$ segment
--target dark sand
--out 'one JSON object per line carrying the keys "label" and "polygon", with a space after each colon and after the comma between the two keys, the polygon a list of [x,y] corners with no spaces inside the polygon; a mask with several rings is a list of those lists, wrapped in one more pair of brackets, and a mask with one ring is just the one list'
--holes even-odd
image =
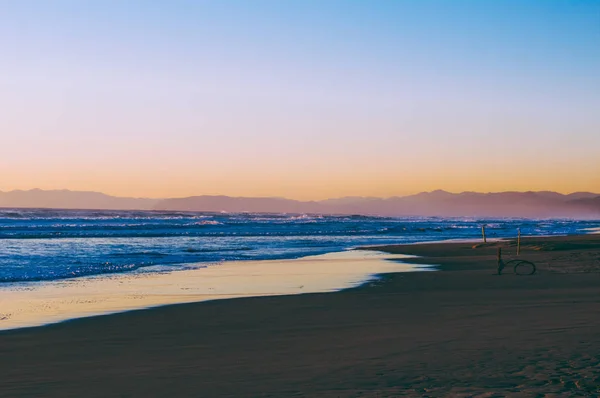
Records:
{"label": "dark sand", "polygon": [[[430,396],[600,396],[600,235],[526,240],[521,257],[538,262],[537,276],[494,275],[496,243],[473,248],[473,244],[431,244],[389,247],[390,251],[428,256],[419,262],[441,264],[443,272],[391,274],[366,286],[337,293],[227,300],[174,306],[78,320],[55,325],[0,333],[0,396],[106,397],[111,396],[279,397],[292,396],[345,397]],[[515,249],[502,242],[507,255]]]}

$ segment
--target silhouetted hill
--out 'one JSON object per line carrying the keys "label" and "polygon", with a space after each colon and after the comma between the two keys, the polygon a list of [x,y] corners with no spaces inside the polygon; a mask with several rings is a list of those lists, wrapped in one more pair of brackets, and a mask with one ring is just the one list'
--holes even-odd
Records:
{"label": "silhouetted hill", "polygon": [[570,200],[579,199],[590,199],[597,198],[599,195],[595,193],[587,192],[577,192],[566,195],[564,196]]}
{"label": "silhouetted hill", "polygon": [[160,202],[155,209],[162,210],[189,210],[194,211],[259,212],[311,213],[380,215],[385,216],[433,216],[448,217],[452,216],[493,217],[535,217],[544,218],[555,217],[600,218],[600,207],[597,203],[598,194],[586,193],[579,193],[575,195],[567,195],[551,192],[515,192],[485,193],[467,192],[456,194],[443,191],[432,191],[404,197],[380,198],[362,197],[353,197],[307,202],[276,198],[235,198],[219,196],[201,196],[177,199],[168,199]]}
{"label": "silhouetted hill", "polygon": [[59,190],[46,191],[36,189],[28,191],[0,192],[0,207],[19,207],[126,210],[158,210],[228,212],[300,213],[353,214],[389,216],[490,217],[533,217],[542,218],[559,217],[600,219],[600,194],[581,192],[566,195],[550,191],[534,192],[510,192],[488,193],[466,192],[456,194],[440,190],[401,197],[382,198],[364,197],[349,197],[316,201],[302,201],[271,197],[261,198],[252,198],[221,196],[196,196],[184,198],[156,199],[121,198],[94,192]]}
{"label": "silhouetted hill", "polygon": [[578,199],[573,200],[569,202],[571,204],[579,208],[586,209],[591,212],[596,212],[600,211],[600,196],[593,197],[589,197]]}
{"label": "silhouetted hill", "polygon": [[253,198],[218,196],[194,196],[186,198],[167,199],[163,200],[155,206],[156,210],[206,211],[211,212],[260,212],[283,213],[318,213],[322,211],[321,206],[315,202],[305,202],[281,198]]}
{"label": "silhouetted hill", "polygon": [[102,193],[85,191],[55,190],[47,190],[34,189],[30,190],[18,190],[7,192],[0,192],[0,207],[44,208],[79,209],[133,210],[150,210],[161,200],[153,199],[124,198],[107,195]]}

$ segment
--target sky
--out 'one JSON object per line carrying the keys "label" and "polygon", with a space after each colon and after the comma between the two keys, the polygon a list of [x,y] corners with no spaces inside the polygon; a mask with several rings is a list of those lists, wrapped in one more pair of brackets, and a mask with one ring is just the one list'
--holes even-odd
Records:
{"label": "sky", "polygon": [[0,189],[57,189],[92,190],[120,196],[171,197],[210,194],[318,199],[346,196],[394,196],[438,189],[453,191],[553,190],[561,192],[600,191],[600,0],[418,0],[192,1],[114,0],[62,1],[0,0]]}

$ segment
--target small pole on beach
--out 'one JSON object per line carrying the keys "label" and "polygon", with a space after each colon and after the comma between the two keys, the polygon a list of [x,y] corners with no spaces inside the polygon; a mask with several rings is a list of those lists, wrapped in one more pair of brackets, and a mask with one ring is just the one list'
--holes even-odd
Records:
{"label": "small pole on beach", "polygon": [[517,247],[517,256],[519,256],[520,252],[520,245],[521,233],[520,228],[518,228],[518,232]]}
{"label": "small pole on beach", "polygon": [[483,242],[486,243],[487,243],[485,232],[485,225],[482,225],[482,234]]}
{"label": "small pole on beach", "polygon": [[504,264],[502,260],[501,247],[498,247],[497,252],[497,262],[498,266],[497,271],[498,275],[501,275],[504,267]]}

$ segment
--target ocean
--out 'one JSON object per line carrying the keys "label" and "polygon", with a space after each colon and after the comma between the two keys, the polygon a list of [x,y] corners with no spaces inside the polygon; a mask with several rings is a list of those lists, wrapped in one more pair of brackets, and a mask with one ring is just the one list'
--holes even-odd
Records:
{"label": "ocean", "polygon": [[359,246],[481,238],[481,226],[485,224],[488,238],[515,237],[519,227],[523,236],[585,233],[600,227],[600,221],[452,218],[400,218],[357,216],[290,214],[217,213],[153,211],[96,211],[29,209],[0,209],[0,284],[58,280],[77,277],[116,273],[160,273],[210,266],[227,261],[289,259],[340,251]]}

